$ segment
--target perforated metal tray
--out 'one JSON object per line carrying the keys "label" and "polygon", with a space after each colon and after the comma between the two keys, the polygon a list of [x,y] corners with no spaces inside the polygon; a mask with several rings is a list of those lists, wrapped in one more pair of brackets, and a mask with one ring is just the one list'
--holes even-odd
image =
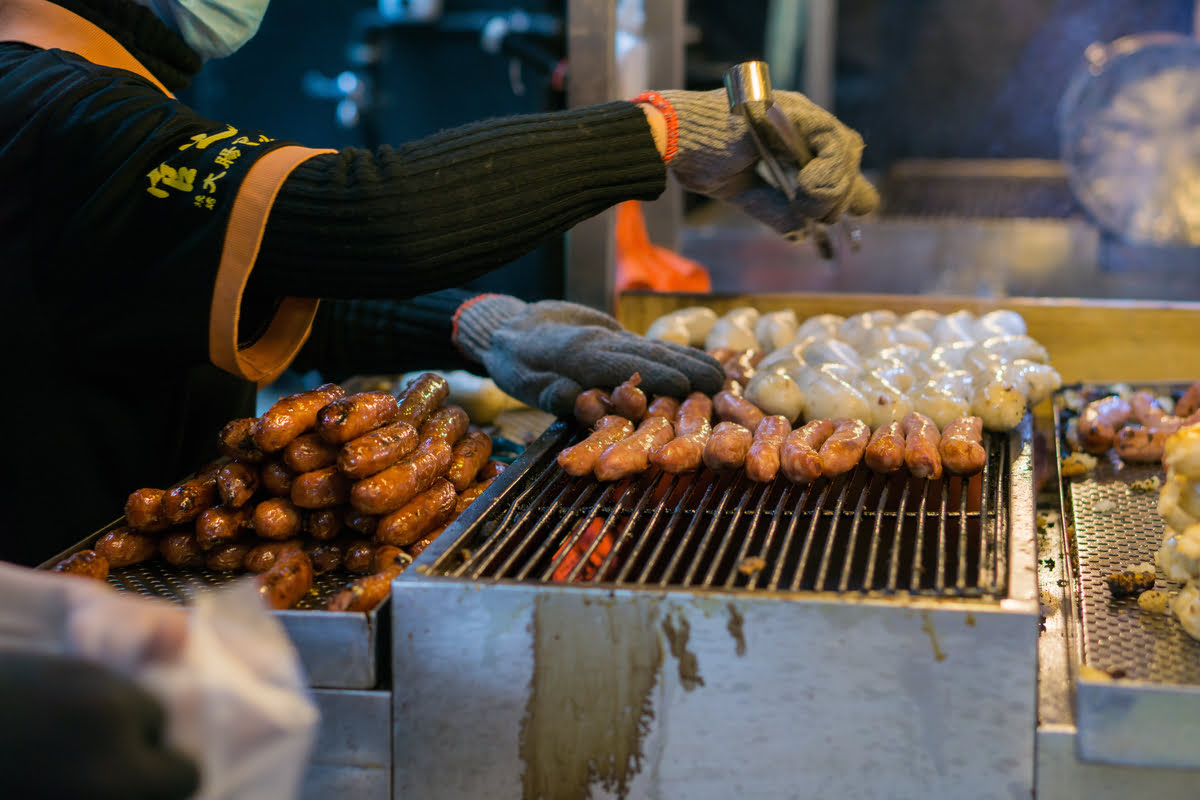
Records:
{"label": "perforated metal tray", "polygon": [[[1173,617],[1141,609],[1133,597],[1115,598],[1108,589],[1107,576],[1130,565],[1154,560],[1165,528],[1157,509],[1158,490],[1135,487],[1138,482],[1165,476],[1161,465],[1125,463],[1112,451],[1099,457],[1096,469],[1082,476],[1059,478],[1067,552],[1071,554],[1070,594],[1072,602],[1077,715],[1080,757],[1109,763],[1200,768],[1200,750],[1194,734],[1200,727],[1200,642],[1187,635]],[[1068,392],[1078,392],[1085,402],[1115,392],[1114,386],[1089,384],[1065,388],[1055,396],[1054,409],[1058,462],[1071,453],[1067,427],[1076,413],[1067,402]],[[1170,384],[1135,385],[1133,388],[1178,397],[1187,386]],[[1158,572],[1155,588],[1163,592],[1177,590],[1180,585]]]}

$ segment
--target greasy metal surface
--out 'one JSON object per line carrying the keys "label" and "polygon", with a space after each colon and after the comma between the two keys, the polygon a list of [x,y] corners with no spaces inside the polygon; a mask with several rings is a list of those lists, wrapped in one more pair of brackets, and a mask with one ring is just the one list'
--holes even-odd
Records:
{"label": "greasy metal surface", "polygon": [[547,431],[527,463],[519,465],[521,480],[468,531],[460,530],[455,541],[424,573],[472,579],[786,591],[818,591],[1002,598],[1007,587],[1011,482],[1007,435],[987,434],[988,460],[984,472],[968,481],[955,477],[933,482],[911,479],[905,471],[893,476],[878,476],[863,466],[845,475],[800,486],[780,477],[768,485],[751,482],[743,474],[715,475],[711,471],[675,476],[654,469],[626,481],[605,483],[566,475],[553,460],[559,449],[579,439],[580,432],[560,424]]}
{"label": "greasy metal surface", "polygon": [[[1158,492],[1137,491],[1130,487],[1133,482],[1165,474],[1160,465],[1125,463],[1110,450],[1090,475],[1062,479],[1064,518],[1074,525],[1073,540],[1078,572],[1076,578],[1082,630],[1082,656],[1086,665],[1105,671],[1119,670],[1124,677],[1153,683],[1200,685],[1200,642],[1188,636],[1171,616],[1146,612],[1138,607],[1135,597],[1113,598],[1106,583],[1107,575],[1139,562],[1153,563],[1165,528],[1157,509]],[[1069,416],[1060,393],[1056,398],[1055,408],[1060,458],[1065,455],[1065,421]],[[1167,580],[1160,570],[1155,587],[1161,591],[1180,588],[1178,584]],[[1096,398],[1108,393],[1107,388],[1083,387],[1084,397]],[[1160,391],[1174,388],[1177,397],[1186,387],[1149,387]]]}

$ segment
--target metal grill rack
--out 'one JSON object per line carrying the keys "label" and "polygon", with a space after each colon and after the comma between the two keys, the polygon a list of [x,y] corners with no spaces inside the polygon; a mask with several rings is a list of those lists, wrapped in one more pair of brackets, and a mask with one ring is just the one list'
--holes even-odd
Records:
{"label": "metal grill rack", "polygon": [[566,475],[552,458],[562,447],[578,441],[580,433],[562,431],[527,470],[517,491],[423,573],[476,580],[777,591],[855,592],[883,596],[898,593],[992,598],[1003,595],[1007,577],[1007,436],[987,434],[988,459],[983,473],[968,480],[950,476],[938,481],[913,480],[906,472],[881,477],[862,465],[848,474],[800,486],[780,477],[770,483],[753,483],[743,473],[718,475],[708,470],[675,476],[655,469],[625,481],[606,483]]}
{"label": "metal grill rack", "polygon": [[[177,569],[159,561],[150,561],[112,569],[108,577],[108,582],[118,589],[181,603],[198,593],[208,591],[240,579],[246,579],[247,572],[226,572],[203,569]],[[357,576],[338,570],[314,576],[313,587],[294,608],[298,610],[310,610],[323,609],[328,600]]]}

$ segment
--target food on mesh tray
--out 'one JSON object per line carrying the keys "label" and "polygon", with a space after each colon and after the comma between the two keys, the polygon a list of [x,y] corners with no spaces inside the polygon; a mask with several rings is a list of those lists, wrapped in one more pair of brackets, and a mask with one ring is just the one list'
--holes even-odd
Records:
{"label": "food on mesh tray", "polygon": [[294,607],[312,588],[314,574],[312,560],[302,549],[289,547],[281,551],[270,568],[260,574],[259,581],[259,592],[270,607],[276,609],[286,609]]}
{"label": "food on mesh tray", "polygon": [[1082,452],[1073,452],[1063,458],[1060,464],[1060,474],[1064,477],[1075,477],[1089,473],[1096,468],[1098,461],[1096,457]]}
{"label": "food on mesh tray", "polygon": [[109,562],[104,556],[91,549],[84,549],[64,558],[55,565],[54,570],[68,574],[105,581],[109,573]]}
{"label": "food on mesh tray", "polygon": [[1185,632],[1200,640],[1200,424],[1194,424],[1180,429],[1166,439],[1162,460],[1166,470],[1166,476],[1159,494],[1158,510],[1165,523],[1164,539],[1154,561],[1169,579],[1185,583],[1170,605]]}
{"label": "food on mesh tray", "polygon": [[1142,563],[1128,566],[1106,576],[1106,581],[1111,594],[1115,597],[1138,595],[1154,587],[1156,574],[1154,565],[1147,563]]}
{"label": "food on mesh tray", "polygon": [[341,386],[328,383],[312,389],[279,399],[258,418],[253,427],[252,436],[254,443],[265,453],[273,453],[282,449],[297,436],[315,428],[319,411],[325,406],[343,397],[345,393]]}
{"label": "food on mesh tray", "polygon": [[[388,391],[367,391],[339,399],[322,407],[317,416],[316,433],[329,444],[339,445],[398,420],[400,410],[397,398]],[[291,468],[302,471],[296,467]]]}
{"label": "food on mesh tray", "polygon": [[456,508],[457,493],[451,483],[444,478],[438,477],[429,488],[419,494],[399,509],[381,518],[376,529],[375,537],[378,542],[400,547],[413,544],[434,529],[449,521]]}
{"label": "food on mesh tray", "polygon": [[1138,607],[1143,610],[1151,613],[1164,614],[1170,613],[1170,605],[1171,599],[1168,594],[1154,589],[1149,589],[1139,594],[1137,598]]}
{"label": "food on mesh tray", "polygon": [[365,434],[342,445],[337,454],[336,464],[342,473],[355,480],[369,477],[391,466],[410,453],[418,446],[419,438],[416,428],[406,422],[396,422]]}
{"label": "food on mesh tray", "polygon": [[398,396],[398,408],[397,421],[406,422],[419,430],[429,416],[442,406],[450,394],[449,384],[445,378],[437,373],[427,372],[419,375],[411,381]]}
{"label": "food on mesh tray", "polygon": [[93,549],[107,560],[110,567],[122,567],[148,560],[154,557],[158,551],[158,538],[154,534],[139,532],[125,526],[121,526],[105,534],[93,545]]}

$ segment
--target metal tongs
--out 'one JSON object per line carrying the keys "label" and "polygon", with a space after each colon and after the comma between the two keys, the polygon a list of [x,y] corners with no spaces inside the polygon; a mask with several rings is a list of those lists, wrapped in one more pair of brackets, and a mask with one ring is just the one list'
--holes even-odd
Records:
{"label": "metal tongs", "polygon": [[[783,111],[774,103],[768,66],[764,61],[750,61],[736,64],[725,72],[724,81],[731,113],[744,115],[762,162],[768,172],[770,181],[782,191],[794,206],[798,192],[798,170],[814,158],[812,152]],[[840,260],[842,245],[830,233],[826,225],[806,218],[803,229],[788,234],[789,239],[798,240],[810,235],[821,257],[826,260]],[[844,218],[834,226],[851,249],[857,251],[861,243],[861,231],[857,225]],[[796,165],[790,172],[784,168],[775,152],[766,143],[774,139],[781,141],[790,153]],[[762,115],[752,114],[749,104],[760,103],[764,106]],[[759,126],[770,125],[772,136]]]}

